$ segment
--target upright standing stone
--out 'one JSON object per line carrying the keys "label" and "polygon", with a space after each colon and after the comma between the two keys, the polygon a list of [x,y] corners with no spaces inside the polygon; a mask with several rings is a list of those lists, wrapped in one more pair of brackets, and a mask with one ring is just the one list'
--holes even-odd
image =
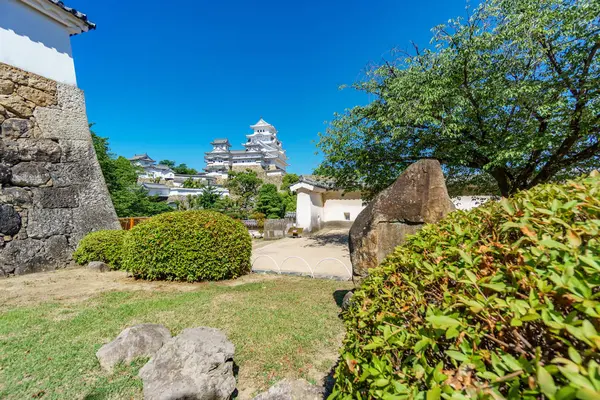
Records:
{"label": "upright standing stone", "polygon": [[377,267],[385,257],[391,253],[396,247],[404,243],[407,236],[416,233],[427,223],[436,223],[442,219],[455,208],[448,194],[440,164],[435,160],[421,160],[408,167],[392,185],[377,195],[359,215],[351,228],[349,240],[350,253],[353,269],[353,278],[356,284],[367,276],[370,268]]}

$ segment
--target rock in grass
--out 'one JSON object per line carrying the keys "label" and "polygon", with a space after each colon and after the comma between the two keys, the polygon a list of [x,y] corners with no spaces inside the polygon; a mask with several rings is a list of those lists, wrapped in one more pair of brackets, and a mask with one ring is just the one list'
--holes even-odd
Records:
{"label": "rock in grass", "polygon": [[92,261],[87,264],[87,269],[94,271],[104,273],[102,272],[107,272],[111,269],[110,268],[106,263],[99,261]]}
{"label": "rock in grass", "polygon": [[256,400],[319,400],[323,399],[323,392],[321,388],[317,387],[302,379],[296,380],[287,380],[287,379],[279,382],[273,386],[266,392],[260,394],[253,399]]}
{"label": "rock in grass", "polygon": [[236,380],[233,371],[233,358],[235,347],[219,329],[206,327],[184,329],[181,334],[168,341],[146,365],[140,370],[139,375],[143,382],[143,392],[145,400],[170,400],[181,399],[192,400],[209,399],[214,400],[229,399],[235,390]]}
{"label": "rock in grass", "polygon": [[101,347],[96,354],[102,368],[110,372],[119,362],[128,363],[139,357],[153,357],[159,350],[171,337],[170,331],[162,325],[156,324],[140,324],[126,329],[121,332],[115,340]]}

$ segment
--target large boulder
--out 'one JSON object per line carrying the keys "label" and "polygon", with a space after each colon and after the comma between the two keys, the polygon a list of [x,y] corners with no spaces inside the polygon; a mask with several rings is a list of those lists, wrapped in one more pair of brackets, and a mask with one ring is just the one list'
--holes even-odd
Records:
{"label": "large boulder", "polygon": [[219,329],[206,327],[184,329],[180,335],[168,341],[148,363],[140,370],[139,375],[143,382],[144,400],[174,400],[178,399],[195,400],[222,400],[229,399],[235,390],[236,380],[233,371],[233,358],[235,347]]}
{"label": "large boulder", "polygon": [[101,347],[96,354],[102,368],[112,373],[114,367],[119,363],[128,363],[139,357],[153,357],[157,352],[171,337],[169,330],[162,325],[156,324],[141,324],[127,328],[121,332],[115,340]]}
{"label": "large boulder", "polygon": [[395,248],[405,242],[407,236],[417,233],[427,223],[436,223],[442,219],[455,208],[448,194],[442,170],[438,160],[421,160],[408,167],[392,185],[376,196],[358,216],[350,231],[349,243],[350,253],[353,269],[353,278],[356,284],[367,276],[370,268],[377,267],[385,257],[391,253]]}
{"label": "large boulder", "polygon": [[274,385],[266,392],[260,394],[252,400],[322,400],[324,396],[322,388],[317,387],[302,379],[296,380],[286,380],[281,381]]}

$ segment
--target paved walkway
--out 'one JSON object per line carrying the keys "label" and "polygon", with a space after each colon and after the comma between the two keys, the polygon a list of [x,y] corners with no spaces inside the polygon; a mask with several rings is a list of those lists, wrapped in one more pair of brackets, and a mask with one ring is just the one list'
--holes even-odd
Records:
{"label": "paved walkway", "polygon": [[348,248],[348,229],[328,229],[314,235],[295,239],[287,238],[271,241],[259,242],[255,245],[252,256],[254,272],[276,272],[298,274],[319,277],[326,277],[340,279],[351,279],[351,266]]}

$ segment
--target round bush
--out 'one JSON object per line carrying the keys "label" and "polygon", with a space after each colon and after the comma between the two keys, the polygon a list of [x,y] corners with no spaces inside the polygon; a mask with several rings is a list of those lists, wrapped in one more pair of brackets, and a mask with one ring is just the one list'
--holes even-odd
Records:
{"label": "round bush", "polygon": [[101,230],[103,231],[92,232],[86,235],[80,242],[76,250],[73,254],[73,258],[78,264],[83,265],[93,261],[101,261],[107,264],[114,269],[120,269],[122,262],[122,250],[124,238],[127,232],[122,230]]}
{"label": "round bush", "polygon": [[467,213],[456,211],[437,225],[429,225],[398,249],[371,273],[354,295],[350,309],[344,315],[347,331],[332,398],[433,399],[500,398],[517,399],[598,399],[600,395],[600,240],[600,180],[598,172],[589,177],[559,185],[543,185],[501,201],[489,203]]}
{"label": "round bush", "polygon": [[153,217],[147,221],[134,227],[129,233],[124,245],[124,267],[136,277],[151,280],[170,280],[187,281],[218,280],[235,278],[250,272],[251,266],[250,260],[252,247],[250,235],[242,223],[220,213],[211,211],[185,211],[181,212],[172,212]]}

